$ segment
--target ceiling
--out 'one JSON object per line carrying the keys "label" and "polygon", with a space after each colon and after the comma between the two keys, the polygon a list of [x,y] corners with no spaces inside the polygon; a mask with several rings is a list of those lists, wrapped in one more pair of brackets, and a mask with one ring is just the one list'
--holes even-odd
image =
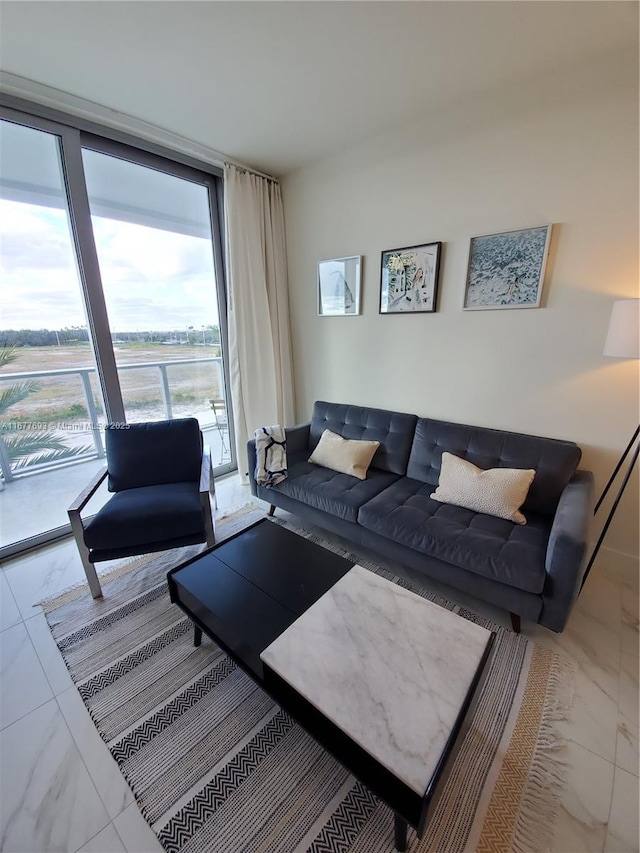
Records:
{"label": "ceiling", "polygon": [[638,50],[638,2],[598,2],[503,2],[463,0],[366,2],[297,0],[291,2],[192,0],[160,2],[145,0],[75,2],[4,0],[0,4],[0,68],[145,121],[269,173],[281,175],[413,119],[438,115],[454,105],[516,89],[545,74],[552,86],[553,72],[573,68],[628,50]]}

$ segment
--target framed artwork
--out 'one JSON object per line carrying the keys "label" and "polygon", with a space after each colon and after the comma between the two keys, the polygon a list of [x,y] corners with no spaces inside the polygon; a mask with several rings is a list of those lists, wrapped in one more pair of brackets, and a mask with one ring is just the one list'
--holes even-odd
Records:
{"label": "framed artwork", "polygon": [[356,256],[318,261],[318,313],[322,316],[339,316],[358,315],[360,311],[360,296],[362,256]]}
{"label": "framed artwork", "polygon": [[471,238],[463,309],[468,310],[519,308],[538,308],[540,303],[552,225],[510,231]]}
{"label": "framed artwork", "polygon": [[397,313],[431,313],[436,311],[437,294],[440,262],[441,241],[404,248],[383,251],[381,255],[381,272],[380,305],[379,314]]}

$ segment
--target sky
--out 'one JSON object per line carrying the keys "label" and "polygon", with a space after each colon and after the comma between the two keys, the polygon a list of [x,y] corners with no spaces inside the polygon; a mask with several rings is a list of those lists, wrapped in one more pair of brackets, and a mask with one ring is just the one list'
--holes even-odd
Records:
{"label": "sky", "polygon": [[[210,242],[205,239],[111,219],[92,217],[104,291],[112,333],[123,332],[197,329],[218,323],[214,270]],[[2,199],[0,203],[0,329],[59,329],[86,324],[66,211]]]}

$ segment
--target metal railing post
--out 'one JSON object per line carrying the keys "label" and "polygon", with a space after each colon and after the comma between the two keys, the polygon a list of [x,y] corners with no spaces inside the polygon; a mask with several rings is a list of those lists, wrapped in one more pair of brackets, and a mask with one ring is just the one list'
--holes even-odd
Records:
{"label": "metal railing post", "polygon": [[92,435],[98,458],[103,458],[105,454],[102,444],[97,412],[94,401],[90,383],[89,372],[93,372],[93,368],[88,368],[83,370],[79,370],[84,390],[85,398],[87,404],[88,418],[92,428]]}
{"label": "metal railing post", "polygon": [[2,470],[2,479],[6,482],[10,482],[14,480],[11,464],[1,431],[0,429],[0,467]]}
{"label": "metal railing post", "polygon": [[158,365],[161,376],[161,388],[164,405],[165,406],[166,418],[169,420],[173,418],[170,392],[167,371],[167,364],[160,364]]}

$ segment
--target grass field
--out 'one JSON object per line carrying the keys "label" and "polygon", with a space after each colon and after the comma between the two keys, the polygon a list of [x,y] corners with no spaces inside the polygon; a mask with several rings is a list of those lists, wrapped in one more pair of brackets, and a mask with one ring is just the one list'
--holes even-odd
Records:
{"label": "grass field", "polygon": [[[126,343],[114,345],[117,366],[150,362],[168,362],[167,374],[174,416],[191,414],[209,408],[209,399],[222,397],[221,367],[219,362],[170,366],[173,360],[213,358],[219,355],[219,346],[168,346],[160,344]],[[40,387],[23,401],[11,407],[3,417],[3,421],[70,422],[87,420],[85,396],[80,375],[73,375],[44,377],[35,380]],[[11,374],[85,367],[94,367],[92,352],[88,343],[70,346],[24,347],[16,349],[17,358],[13,363],[0,370],[0,392],[19,381],[4,378]],[[163,417],[164,409],[161,388],[161,374],[158,366],[118,371],[126,411],[130,420],[140,420],[146,417]],[[101,416],[103,412],[96,372],[91,375],[91,385],[96,408]]]}

